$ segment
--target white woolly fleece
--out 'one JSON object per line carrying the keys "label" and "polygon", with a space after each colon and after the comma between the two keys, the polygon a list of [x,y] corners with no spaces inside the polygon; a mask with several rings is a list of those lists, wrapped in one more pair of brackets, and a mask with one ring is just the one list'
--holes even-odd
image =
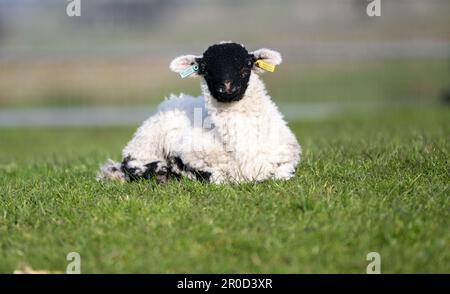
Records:
{"label": "white woolly fleece", "polygon": [[[248,87],[244,96],[240,101],[229,103],[220,103],[212,97],[203,77],[201,83],[202,96],[194,97],[182,94],[178,96],[173,95],[160,104],[157,113],[144,122],[122,152],[124,158],[130,156],[133,160],[127,164],[144,174],[146,164],[157,161],[166,162],[168,158],[177,157],[193,169],[211,173],[210,182],[217,183],[255,181],[270,179],[278,179],[285,180],[291,178],[300,159],[301,149],[294,135],[288,127],[282,115],[267,93],[264,84],[256,73],[252,71]],[[120,164],[109,161],[98,172],[97,178],[102,180],[111,179],[124,179],[119,170]],[[191,174],[182,171],[182,174],[191,178],[196,178]]]}

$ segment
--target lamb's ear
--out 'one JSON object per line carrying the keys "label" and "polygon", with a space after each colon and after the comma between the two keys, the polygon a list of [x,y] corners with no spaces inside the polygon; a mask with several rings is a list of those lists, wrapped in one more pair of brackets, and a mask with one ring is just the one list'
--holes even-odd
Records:
{"label": "lamb's ear", "polygon": [[[251,52],[255,59],[255,61],[260,60],[261,60],[267,63],[275,66],[281,64],[282,60],[281,54],[278,52],[270,49],[264,48],[262,48],[255,51]],[[263,72],[263,70],[255,66],[253,68],[259,72]]]}
{"label": "lamb's ear", "polygon": [[[198,60],[200,60],[202,56],[188,55],[183,55],[178,57],[177,57],[171,61],[169,68],[173,71],[177,73],[181,73],[182,72],[188,68],[193,65],[198,65]],[[198,76],[198,72],[194,72],[188,76],[193,77],[194,77]]]}

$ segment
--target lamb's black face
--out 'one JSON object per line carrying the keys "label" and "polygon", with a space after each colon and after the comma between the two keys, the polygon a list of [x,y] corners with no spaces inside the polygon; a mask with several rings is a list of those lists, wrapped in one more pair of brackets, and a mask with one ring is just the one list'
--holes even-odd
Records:
{"label": "lamb's black face", "polygon": [[253,55],[249,54],[247,50],[239,44],[233,43],[225,43],[211,46],[204,53],[202,58],[197,59],[199,66],[199,74],[203,76],[207,83],[211,95],[220,102],[228,102],[239,101],[244,95],[247,88],[251,72],[255,59]]}

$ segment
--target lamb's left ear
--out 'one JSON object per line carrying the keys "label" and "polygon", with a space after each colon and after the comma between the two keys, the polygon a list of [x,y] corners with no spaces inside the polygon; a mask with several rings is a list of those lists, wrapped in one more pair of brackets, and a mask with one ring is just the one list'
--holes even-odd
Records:
{"label": "lamb's left ear", "polygon": [[263,60],[263,61],[273,65],[277,65],[281,64],[282,60],[281,54],[278,52],[270,49],[264,48],[251,52],[254,56],[256,60]]}
{"label": "lamb's left ear", "polygon": [[[198,67],[197,61],[203,56],[187,55],[183,55],[178,57],[177,57],[171,61],[169,68],[173,71],[177,73],[180,73],[184,71],[188,68],[193,65],[197,65]],[[194,77],[198,76],[198,72],[194,72],[189,76]]]}

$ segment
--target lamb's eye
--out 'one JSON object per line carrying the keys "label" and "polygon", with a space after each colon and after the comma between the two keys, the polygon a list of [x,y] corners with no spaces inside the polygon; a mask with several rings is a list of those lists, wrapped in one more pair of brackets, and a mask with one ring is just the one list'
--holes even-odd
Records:
{"label": "lamb's eye", "polygon": [[248,71],[244,69],[245,70],[241,70],[241,77],[244,78],[248,76],[249,72]]}
{"label": "lamb's eye", "polygon": [[204,76],[208,74],[208,70],[207,72],[205,64],[201,64],[200,67],[200,73],[204,75]]}

